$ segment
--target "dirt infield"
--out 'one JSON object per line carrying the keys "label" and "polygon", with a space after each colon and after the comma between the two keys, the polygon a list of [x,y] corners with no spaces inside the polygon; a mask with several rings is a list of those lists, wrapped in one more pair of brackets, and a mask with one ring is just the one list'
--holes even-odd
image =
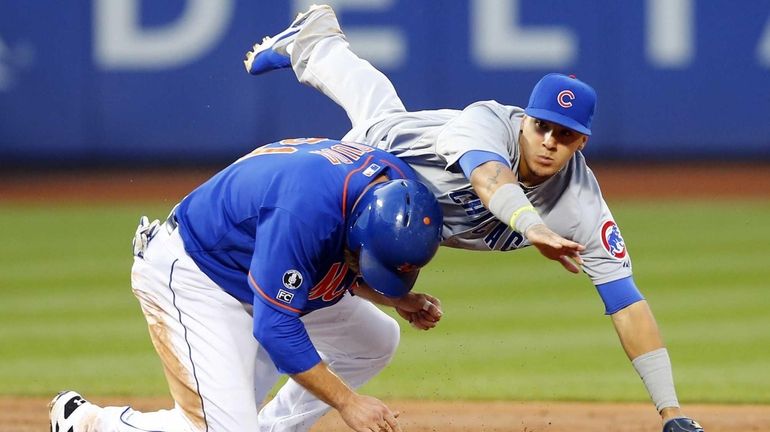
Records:
{"label": "dirt infield", "polygon": [[[770,164],[687,164],[683,165],[594,165],[593,170],[601,185],[604,195],[609,200],[646,198],[671,200],[688,199],[738,198],[743,199],[770,199]],[[173,204],[210,176],[215,169],[152,171],[109,171],[0,174],[0,203],[7,201],[83,202],[164,200]]]}
{"label": "dirt infield", "polygon": [[[413,401],[388,401],[389,406],[401,412],[401,423],[405,432],[579,432],[585,431],[630,432],[650,432],[660,430],[660,424],[651,404],[611,404],[546,402],[542,403],[526,402],[453,402]],[[708,432],[770,432],[770,406],[746,406],[694,405],[687,408],[688,414],[698,419]],[[0,432],[37,432],[47,430],[47,399],[35,398],[16,398],[0,397]],[[101,398],[93,401],[105,405],[125,406],[129,404],[136,409],[146,411],[170,407],[170,401],[157,398],[144,398],[108,399]],[[311,430],[315,432],[327,432],[348,430],[335,412],[330,412]]]}

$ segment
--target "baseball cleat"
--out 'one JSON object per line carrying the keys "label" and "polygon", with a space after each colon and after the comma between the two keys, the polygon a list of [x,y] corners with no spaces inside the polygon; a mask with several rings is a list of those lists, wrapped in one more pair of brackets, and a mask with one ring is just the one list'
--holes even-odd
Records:
{"label": "baseball cleat", "polygon": [[62,391],[54,397],[48,406],[51,432],[78,432],[79,428],[75,427],[83,417],[85,412],[90,410],[95,406],[89,402],[83,399],[81,395],[73,391]]}
{"label": "baseball cleat", "polygon": [[291,67],[291,61],[290,57],[294,44],[297,33],[309,23],[321,16],[327,13],[333,13],[332,9],[327,5],[314,5],[310,7],[308,11],[299,14],[287,29],[271,37],[265,37],[262,42],[254,45],[252,50],[247,52],[244,61],[245,68],[249,74],[256,75],[268,72],[273,70]]}
{"label": "baseball cleat", "polygon": [[665,423],[663,428],[663,432],[704,432],[704,429],[695,421],[689,418],[684,417],[672,419]]}

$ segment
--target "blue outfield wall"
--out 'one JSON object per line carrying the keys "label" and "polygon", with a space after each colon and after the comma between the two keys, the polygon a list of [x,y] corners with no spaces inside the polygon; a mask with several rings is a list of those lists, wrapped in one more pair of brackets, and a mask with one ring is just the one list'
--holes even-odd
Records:
{"label": "blue outfield wall", "polygon": [[[488,99],[524,107],[533,84],[546,72],[574,73],[597,88],[599,101],[593,136],[586,153],[590,159],[636,160],[701,159],[770,160],[770,0],[335,0],[335,8],[354,49],[389,75],[409,109],[461,108],[474,101]],[[265,142],[296,136],[342,136],[350,124],[342,109],[313,90],[299,84],[289,70],[257,77],[247,76],[240,61],[251,44],[283,29],[297,11],[306,8],[310,1],[226,0],[0,0],[0,165],[168,163],[200,163],[230,160]]]}

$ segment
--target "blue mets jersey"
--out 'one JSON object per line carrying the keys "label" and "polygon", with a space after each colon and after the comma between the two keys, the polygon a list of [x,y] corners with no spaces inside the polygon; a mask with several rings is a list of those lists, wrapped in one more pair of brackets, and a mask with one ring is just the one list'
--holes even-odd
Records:
{"label": "blue mets jersey", "polygon": [[365,145],[317,138],[285,140],[258,148],[214,176],[183,199],[175,211],[179,229],[186,251],[205,275],[238,300],[253,304],[253,335],[266,350],[280,372],[291,374],[304,372],[322,361],[300,319],[301,315],[337,303],[355,281],[357,274],[347,267],[344,255],[346,219],[351,212],[356,200],[377,177],[384,174],[390,179],[415,178],[416,174],[407,165],[388,153]]}
{"label": "blue mets jersey", "polygon": [[416,177],[411,168],[394,156],[366,145],[316,138],[286,140],[260,147],[217,174],[185,197],[175,211],[185,249],[204,273],[231,295],[243,302],[253,303],[255,298],[277,311],[296,316],[336,303],[354,281],[356,274],[349,269],[344,258],[345,220],[352,208],[355,200],[376,177],[384,173],[391,179]]}

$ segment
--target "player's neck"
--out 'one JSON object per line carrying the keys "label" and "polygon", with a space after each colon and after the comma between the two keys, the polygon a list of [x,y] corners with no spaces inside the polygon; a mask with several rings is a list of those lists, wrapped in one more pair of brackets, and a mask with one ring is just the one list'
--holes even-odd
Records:
{"label": "player's neck", "polygon": [[517,175],[519,182],[523,187],[530,188],[534,188],[546,181],[549,177],[544,177],[538,176],[530,170],[525,161],[521,159],[518,169]]}

